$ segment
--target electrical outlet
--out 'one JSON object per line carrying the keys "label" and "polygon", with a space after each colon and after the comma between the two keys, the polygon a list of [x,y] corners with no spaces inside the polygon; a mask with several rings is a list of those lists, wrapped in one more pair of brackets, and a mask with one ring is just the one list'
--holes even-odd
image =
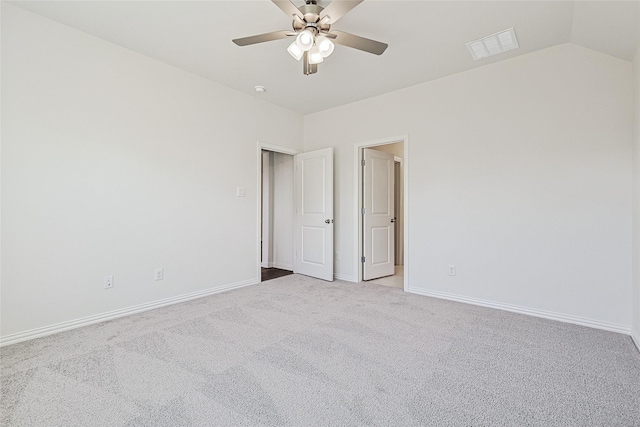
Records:
{"label": "electrical outlet", "polygon": [[114,276],[110,275],[112,276],[106,276],[103,281],[104,289],[109,289],[113,288],[114,284]]}
{"label": "electrical outlet", "polygon": [[154,275],[155,281],[158,281],[163,280],[163,268],[156,268],[155,271]]}
{"label": "electrical outlet", "polygon": [[456,274],[456,266],[454,265],[449,265],[448,268],[448,275],[453,276],[457,275]]}

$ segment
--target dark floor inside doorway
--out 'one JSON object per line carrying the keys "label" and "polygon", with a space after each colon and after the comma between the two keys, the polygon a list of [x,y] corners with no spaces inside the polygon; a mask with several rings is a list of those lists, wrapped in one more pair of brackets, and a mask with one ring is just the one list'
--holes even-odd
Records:
{"label": "dark floor inside doorway", "polygon": [[291,271],[275,268],[262,268],[261,271],[261,280],[262,282],[288,275],[293,274],[293,272]]}

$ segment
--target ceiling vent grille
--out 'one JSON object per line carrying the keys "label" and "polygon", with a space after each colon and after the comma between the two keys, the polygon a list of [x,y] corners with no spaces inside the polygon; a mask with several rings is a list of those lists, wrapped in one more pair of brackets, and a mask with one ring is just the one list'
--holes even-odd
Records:
{"label": "ceiling vent grille", "polygon": [[510,50],[515,49],[519,47],[518,41],[513,27],[465,44],[475,61],[481,59],[501,53]]}

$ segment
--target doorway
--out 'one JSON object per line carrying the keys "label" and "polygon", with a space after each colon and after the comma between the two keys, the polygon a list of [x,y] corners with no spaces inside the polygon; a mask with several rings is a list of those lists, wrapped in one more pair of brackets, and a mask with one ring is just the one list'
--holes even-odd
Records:
{"label": "doorway", "polygon": [[[406,291],[408,287],[407,270],[407,257],[408,237],[406,231],[408,227],[407,215],[408,137],[403,137],[360,143],[355,145],[356,155],[355,175],[356,179],[356,206],[357,215],[358,281],[365,281],[369,283],[399,288]],[[365,156],[370,163],[368,169],[365,160]],[[373,189],[375,193],[372,197],[369,193]],[[375,189],[376,185],[384,190]]]}
{"label": "doorway", "polygon": [[404,248],[403,242],[404,238],[403,219],[403,212],[404,208],[403,197],[403,158],[397,154],[403,155],[403,143],[395,143],[372,148],[374,149],[394,154],[393,171],[394,178],[393,193],[392,199],[394,208],[394,233],[393,245],[394,263],[393,274],[369,280],[369,282],[384,286],[392,287],[400,289],[404,289]]}
{"label": "doorway", "polygon": [[293,188],[294,156],[298,152],[284,148],[259,143],[258,150],[259,159],[258,210],[258,282],[262,282],[291,274],[293,274],[293,212],[294,192]]}
{"label": "doorway", "polygon": [[289,149],[258,142],[257,163],[257,283],[262,282],[262,268],[277,268],[329,281],[334,280],[333,253],[333,234],[334,230],[333,207],[333,148],[329,147],[302,153]]}

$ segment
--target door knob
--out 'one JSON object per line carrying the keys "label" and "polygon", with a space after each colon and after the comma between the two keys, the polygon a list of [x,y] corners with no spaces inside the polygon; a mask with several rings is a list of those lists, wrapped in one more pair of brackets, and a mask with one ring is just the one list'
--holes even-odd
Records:
{"label": "door knob", "polygon": [[392,218],[391,221],[391,223],[395,223],[396,222],[396,218]]}
{"label": "door knob", "polygon": [[330,224],[328,223],[333,223],[333,220],[331,219],[327,219],[326,218],[325,223]]}

